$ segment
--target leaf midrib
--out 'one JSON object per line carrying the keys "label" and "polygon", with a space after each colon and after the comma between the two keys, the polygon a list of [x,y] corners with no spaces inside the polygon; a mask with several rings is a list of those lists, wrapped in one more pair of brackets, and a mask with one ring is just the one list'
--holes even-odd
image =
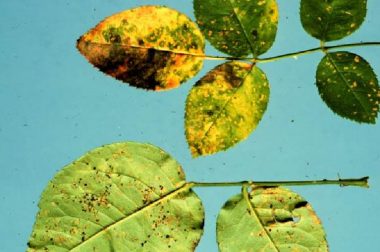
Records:
{"label": "leaf midrib", "polygon": [[176,54],[187,55],[197,57],[206,57],[206,55],[205,54],[201,54],[193,53],[186,51],[174,50],[159,48],[153,46],[149,47],[148,46],[132,45],[125,44],[119,43],[104,43],[89,41],[84,41],[83,39],[83,43],[91,44],[91,45],[110,46],[119,46],[123,48],[131,48],[147,50],[151,49],[162,52],[166,52]]}
{"label": "leaf midrib", "polygon": [[336,64],[332,58],[329,54],[326,54],[326,55],[328,59],[331,63],[336,71],[338,72],[339,76],[343,81],[344,83],[351,92],[356,99],[359,103],[361,107],[362,107],[365,114],[370,118],[371,118],[371,116],[367,111],[365,104],[364,106],[360,98],[356,93],[350,86],[347,80]]}
{"label": "leaf midrib", "polygon": [[234,16],[238,22],[238,23],[240,27],[243,32],[244,36],[248,43],[250,47],[250,50],[253,56],[256,57],[255,53],[254,46],[250,40],[246,31],[246,30],[241,21],[239,18],[239,17],[235,11],[235,7],[232,2],[233,1],[229,0],[228,1],[232,9]]}
{"label": "leaf midrib", "polygon": [[249,208],[249,213],[250,211],[251,215],[255,216],[255,217],[260,225],[262,230],[264,230],[267,237],[270,242],[276,250],[277,252],[281,252],[280,251],[273,240],[268,231],[265,227],[258,215],[258,214],[255,208],[249,198],[249,193],[247,189],[247,187],[243,187],[243,196]]}
{"label": "leaf midrib", "polygon": [[158,199],[150,203],[149,204],[135,210],[135,211],[121,219],[107,226],[95,233],[91,236],[81,243],[78,244],[74,247],[69,250],[70,251],[79,251],[78,249],[89,241],[94,239],[108,230],[118,225],[122,225],[122,224],[141,212],[144,211],[148,210],[154,207],[163,201],[171,198],[183,191],[189,190],[192,186],[192,184],[187,182],[183,181],[182,185],[181,185],[175,190],[170,192]]}
{"label": "leaf midrib", "polygon": [[237,92],[241,89],[244,84],[245,81],[248,76],[253,70],[253,69],[255,66],[255,64],[252,64],[251,67],[252,68],[248,70],[246,74],[242,80],[241,85],[236,88],[235,89],[229,98],[223,106],[219,111],[214,118],[216,119],[214,120],[212,120],[211,124],[207,130],[205,132],[203,136],[200,140],[201,144],[207,136],[211,129],[213,127],[220,117],[220,116]]}

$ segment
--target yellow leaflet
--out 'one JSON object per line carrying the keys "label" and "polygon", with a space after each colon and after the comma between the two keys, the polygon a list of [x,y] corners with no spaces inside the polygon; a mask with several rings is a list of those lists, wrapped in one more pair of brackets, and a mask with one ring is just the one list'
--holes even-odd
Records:
{"label": "yellow leaflet", "polygon": [[201,79],[192,89],[187,99],[185,120],[186,136],[193,156],[211,154],[229,148],[247,137],[255,129],[266,109],[269,97],[269,85],[265,75],[260,69],[250,64],[239,62],[228,62],[218,66]]}
{"label": "yellow leaflet", "polygon": [[85,34],[79,38],[77,46],[80,52],[96,67],[103,72],[113,77],[136,87],[152,90],[158,90],[174,88],[195,75],[202,68],[204,51],[204,39],[196,24],[183,14],[170,8],[159,6],[142,6],[112,15],[101,22]]}

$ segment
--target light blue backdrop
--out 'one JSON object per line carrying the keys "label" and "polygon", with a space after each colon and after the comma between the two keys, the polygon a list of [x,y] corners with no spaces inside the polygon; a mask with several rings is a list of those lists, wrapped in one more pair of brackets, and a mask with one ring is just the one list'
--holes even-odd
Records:
{"label": "light blue backdrop", "polygon": [[[190,156],[184,136],[183,122],[185,98],[194,82],[219,62],[208,60],[199,75],[176,90],[157,93],[141,91],[123,84],[97,71],[76,51],[75,44],[77,38],[104,18],[116,12],[144,4],[164,4],[180,10],[193,18],[191,1],[83,0],[41,0],[37,1],[17,0],[1,0],[0,5],[0,238],[0,251],[24,251],[34,222],[40,193],[58,170],[92,148],[117,141],[129,140],[152,143],[165,149],[182,164],[189,180],[203,181],[278,180],[291,180],[337,178],[338,174],[343,178],[370,176],[371,189],[330,186],[292,188],[310,201],[321,218],[326,231],[332,252],[380,251],[379,213],[380,205],[380,154],[378,145],[380,141],[380,125],[360,125],[334,115],[321,100],[314,83],[315,69],[321,57],[321,53],[259,65],[266,72],[271,85],[271,96],[268,109],[256,131],[246,140],[228,151],[211,156],[194,159]],[[279,0],[280,22],[277,38],[273,48],[264,56],[271,56],[318,46],[319,42],[305,33],[300,25],[298,13],[299,1],[291,0]],[[215,220],[219,210],[226,199],[238,192],[240,188],[205,188],[195,190],[204,201],[206,212],[205,232],[197,251],[216,251]],[[361,29],[349,37],[336,43],[367,41],[380,41],[380,1],[369,0],[367,18]],[[380,47],[367,47],[350,50],[360,54],[370,62],[376,72],[380,75]],[[207,53],[214,55],[219,53],[208,46]]]}

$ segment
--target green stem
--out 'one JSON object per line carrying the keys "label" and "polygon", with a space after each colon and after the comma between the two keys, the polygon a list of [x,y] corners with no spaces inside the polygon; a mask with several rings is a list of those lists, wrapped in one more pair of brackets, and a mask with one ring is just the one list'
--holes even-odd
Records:
{"label": "green stem", "polygon": [[285,58],[297,57],[300,56],[312,53],[319,51],[325,51],[325,52],[329,50],[345,48],[359,47],[366,46],[380,46],[380,42],[361,42],[359,43],[352,43],[330,46],[324,46],[324,44],[319,47],[309,49],[290,53],[264,58],[242,57],[232,57],[226,56],[228,57],[218,56],[204,56],[205,59],[214,60],[246,60],[253,61],[259,63],[263,63],[275,61]]}
{"label": "green stem", "polygon": [[351,186],[355,186],[367,188],[369,187],[368,182],[369,177],[363,177],[356,179],[347,179],[329,180],[325,179],[321,180],[297,181],[251,181],[226,182],[188,182],[193,187],[220,187],[241,186],[295,186],[318,185],[330,185]]}
{"label": "green stem", "polygon": [[289,53],[281,55],[270,57],[260,59],[260,58],[256,59],[256,62],[263,63],[270,62],[285,58],[296,57],[303,55],[304,55],[319,51],[328,51],[334,49],[348,48],[366,46],[380,46],[380,42],[362,42],[358,43],[354,43],[344,44],[332,46],[322,46],[306,50],[299,51],[297,52]]}

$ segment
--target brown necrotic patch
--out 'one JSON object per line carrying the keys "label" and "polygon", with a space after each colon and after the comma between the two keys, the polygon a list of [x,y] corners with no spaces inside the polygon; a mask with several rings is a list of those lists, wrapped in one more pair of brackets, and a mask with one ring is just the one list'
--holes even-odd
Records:
{"label": "brown necrotic patch", "polygon": [[196,86],[205,85],[203,84],[209,83],[213,83],[218,77],[223,79],[225,83],[231,86],[231,88],[236,88],[242,85],[245,76],[239,76],[240,71],[244,71],[246,75],[247,69],[245,69],[241,66],[240,65],[236,65],[232,62],[229,63],[220,65],[206,75],[200,80],[196,83]]}
{"label": "brown necrotic patch", "polygon": [[147,49],[143,48],[138,48],[116,44],[98,44],[90,42],[86,42],[81,39],[78,42],[78,49],[93,65],[103,72],[131,85],[140,88],[154,90],[165,87],[164,83],[160,79],[160,71],[166,68],[168,63],[175,55],[170,52],[156,50],[152,48]]}

